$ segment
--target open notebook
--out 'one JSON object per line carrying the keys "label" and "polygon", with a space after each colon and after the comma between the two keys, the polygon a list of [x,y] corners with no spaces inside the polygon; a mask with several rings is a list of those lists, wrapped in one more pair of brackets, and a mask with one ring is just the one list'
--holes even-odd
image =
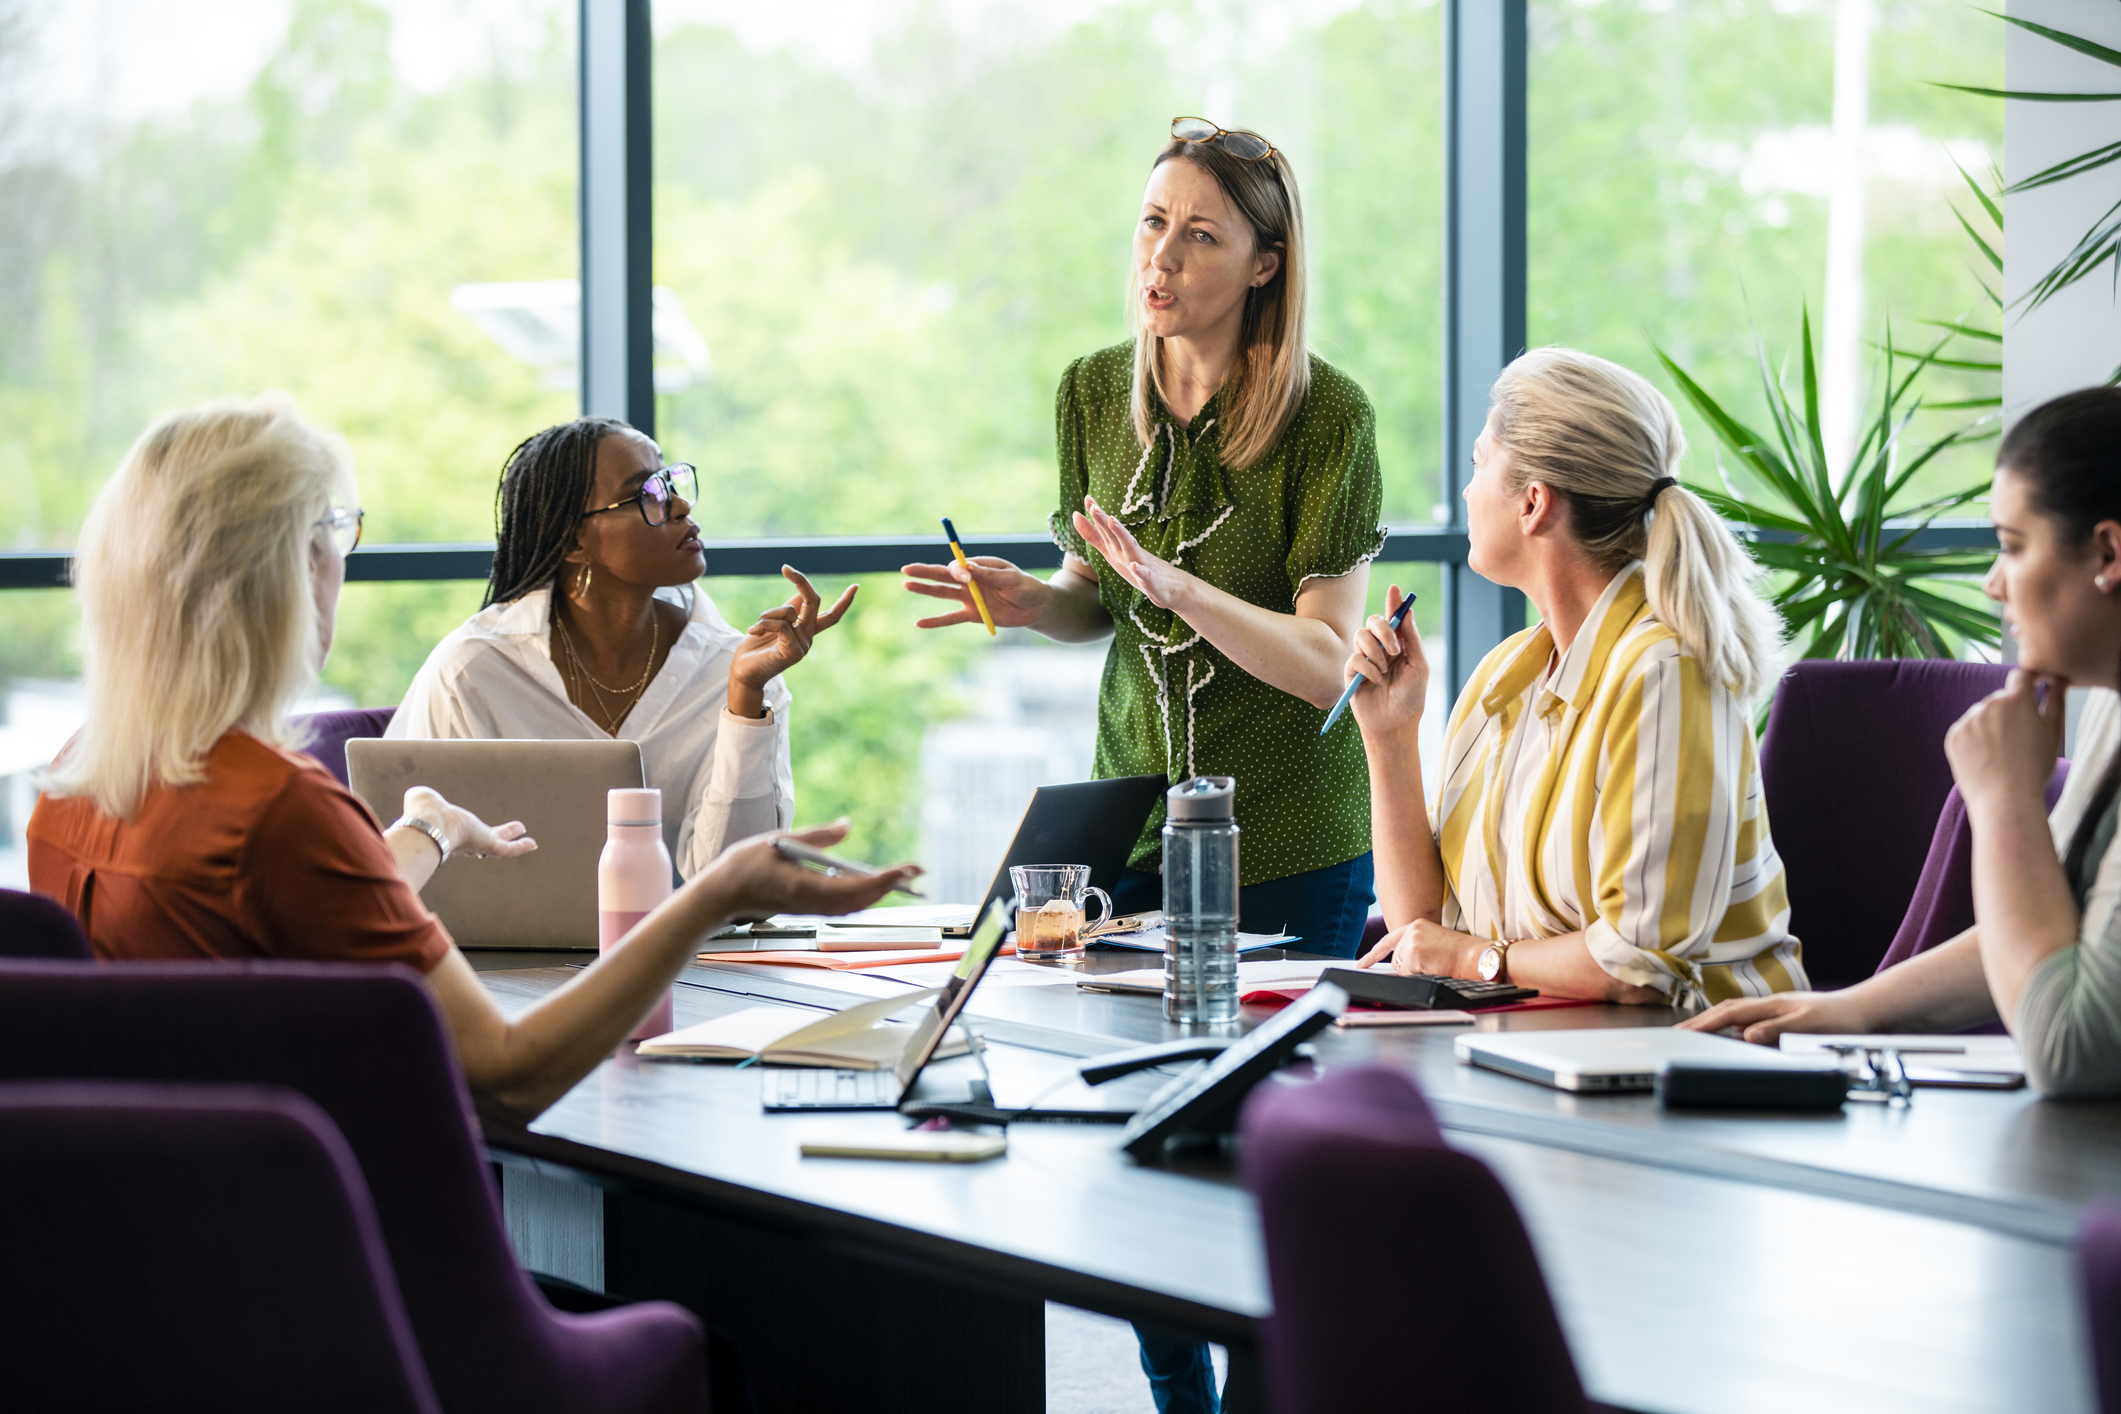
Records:
{"label": "open notebook", "polygon": [[816,1019],[816,1013],[779,1006],[752,1007],[641,1042],[636,1053],[644,1057],[708,1060],[753,1059],[778,1064],[875,1070],[895,1063],[912,1033],[907,1027],[888,1024],[891,1015],[932,1001],[943,989],[927,988],[865,1002]]}

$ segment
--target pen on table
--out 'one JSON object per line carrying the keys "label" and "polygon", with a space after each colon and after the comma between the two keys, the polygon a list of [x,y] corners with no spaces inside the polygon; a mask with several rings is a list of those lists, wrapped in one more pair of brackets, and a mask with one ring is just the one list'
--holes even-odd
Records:
{"label": "pen on table", "polygon": [[[791,862],[816,868],[828,874],[843,874],[861,876],[873,875],[883,871],[864,863],[843,859],[796,840],[784,837],[774,840],[775,851]],[[893,891],[924,900],[926,895],[900,884]]]}
{"label": "pen on table", "polygon": [[[968,586],[973,601],[989,634],[994,635],[997,629],[976,578],[968,578]],[[957,564],[970,574],[970,566],[958,535],[949,518],[943,517],[941,522]]]}
{"label": "pen on table", "polygon": [[[1321,737],[1328,733],[1347,708],[1356,692],[1367,680],[1359,674],[1350,680],[1340,697],[1326,718],[1320,733]],[[1409,592],[1388,620],[1389,627],[1395,632],[1401,627],[1417,596]]]}

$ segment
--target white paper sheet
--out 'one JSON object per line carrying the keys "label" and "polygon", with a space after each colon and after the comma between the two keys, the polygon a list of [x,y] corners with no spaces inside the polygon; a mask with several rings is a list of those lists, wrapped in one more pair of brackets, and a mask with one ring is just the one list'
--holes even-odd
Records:
{"label": "white paper sheet", "polygon": [[1795,1054],[1820,1053],[1840,1044],[1897,1049],[1909,1065],[1923,1069],[2005,1074],[2022,1073],[2023,1065],[2017,1042],[2009,1035],[1901,1034],[1847,1035],[1784,1033],[1780,1038],[1780,1050]]}

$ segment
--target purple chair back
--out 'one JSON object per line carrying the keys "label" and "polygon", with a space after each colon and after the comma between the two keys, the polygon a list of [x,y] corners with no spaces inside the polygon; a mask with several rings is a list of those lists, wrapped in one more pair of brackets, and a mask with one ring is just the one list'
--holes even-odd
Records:
{"label": "purple chair back", "polygon": [[[1891,945],[1878,967],[1879,972],[1950,940],[1975,923],[1971,876],[1972,838],[1970,824],[1958,786],[1952,786],[1938,819],[1915,892]],[[2051,811],[2066,781],[2071,764],[2066,760],[2059,761],[2045,791],[2046,806]]]}
{"label": "purple chair back", "polygon": [[2111,1198],[2099,1198],[2087,1205],[2080,1219],[2077,1246],[2078,1273],[2086,1303],[2096,1386],[2097,1408],[2100,1414],[2121,1414],[2121,1203]]}
{"label": "purple chair back", "polygon": [[0,1084],[0,1208],[12,1216],[0,1228],[0,1330],[7,1332],[7,1399],[13,1407],[130,1414],[143,1409],[299,1409],[319,1414],[440,1414],[358,1167],[340,1134],[317,1106],[282,1088],[66,1082]]}
{"label": "purple chair back", "polygon": [[394,965],[288,963],[139,963],[88,969],[53,963],[0,962],[0,1079],[59,1078],[170,1080],[283,1085],[316,1102],[338,1127],[360,1163],[428,1371],[444,1408],[530,1411],[701,1411],[707,1407],[704,1329],[691,1313],[664,1303],[646,1303],[587,1316],[554,1312],[514,1259],[456,1055],[435,1002],[413,972]]}
{"label": "purple chair back", "polygon": [[1779,684],[1761,747],[1761,777],[1773,840],[1786,869],[1793,931],[1802,942],[1804,966],[1815,989],[1843,986],[1871,975],[1893,939],[1921,874],[1930,834],[1953,783],[1942,745],[1945,733],[1975,702],[2004,685],[2007,666],[1939,660],[1799,661]]}
{"label": "purple chair back", "polygon": [[345,743],[351,739],[381,737],[394,717],[395,707],[384,707],[315,713],[296,717],[295,723],[308,729],[307,750],[335,776],[342,786],[350,786]]}
{"label": "purple chair back", "polygon": [[[1262,1083],[1248,1098],[1241,1121],[1241,1176],[1258,1201],[1274,1307],[1264,1324],[1262,1352],[1271,1407],[1284,1414],[1582,1414],[1588,1406],[1527,1234],[1508,1195],[1483,1162],[1448,1148],[1414,1081],[1400,1071],[1374,1067],[1336,1073],[1309,1085]],[[1419,1377],[1400,1377],[1350,1353],[1376,1332],[1414,1333],[1435,1358],[1421,1362]],[[1355,1195],[1399,1213],[1446,1215],[1446,1220],[1349,1225],[1347,1205],[1321,1199],[1330,1194]]]}
{"label": "purple chair back", "polygon": [[0,888],[0,957],[70,960],[92,960],[93,952],[77,920],[65,906],[45,895]]}

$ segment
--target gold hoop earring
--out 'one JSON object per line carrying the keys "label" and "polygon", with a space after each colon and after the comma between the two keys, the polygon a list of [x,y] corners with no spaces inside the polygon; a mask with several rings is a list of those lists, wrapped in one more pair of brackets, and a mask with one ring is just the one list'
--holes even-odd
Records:
{"label": "gold hoop earring", "polygon": [[585,564],[578,578],[572,598],[580,599],[585,598],[593,578],[593,566]]}

